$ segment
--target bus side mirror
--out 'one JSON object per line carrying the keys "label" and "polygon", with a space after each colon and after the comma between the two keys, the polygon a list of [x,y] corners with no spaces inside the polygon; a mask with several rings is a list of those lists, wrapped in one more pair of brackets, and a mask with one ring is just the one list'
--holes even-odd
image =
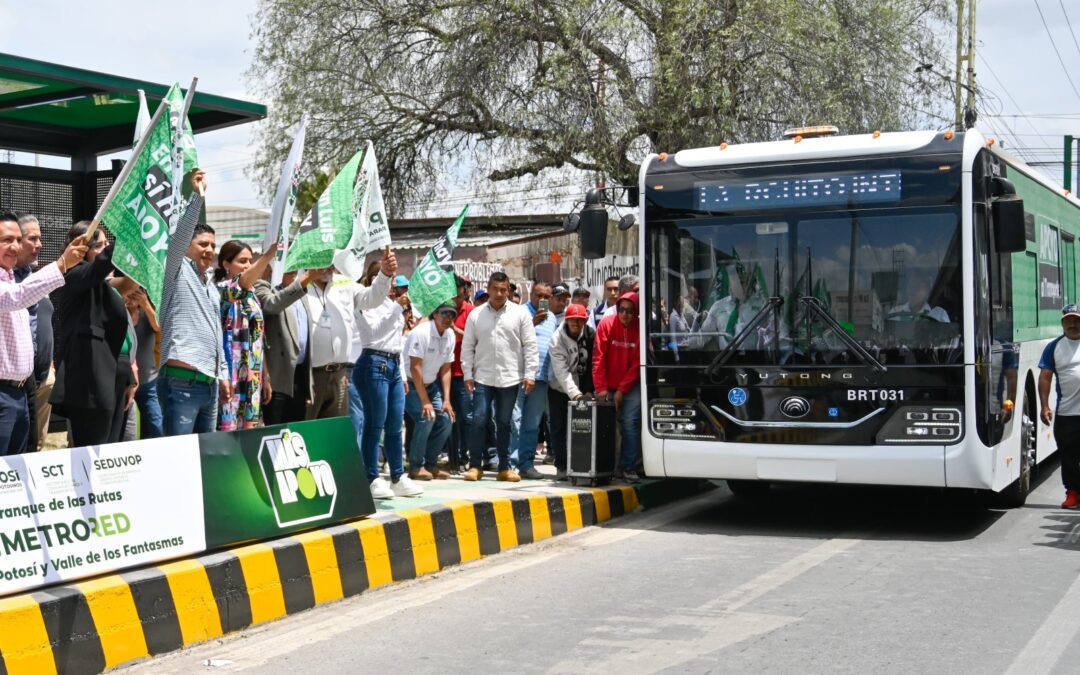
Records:
{"label": "bus side mirror", "polygon": [[587,192],[585,198],[585,205],[580,214],[578,227],[583,258],[588,259],[600,259],[606,257],[606,241],[608,229],[609,215],[607,209],[602,203],[602,195],[600,190],[594,188]]}
{"label": "bus side mirror", "polygon": [[1014,253],[1026,250],[1026,242],[1023,200],[1015,197],[1007,197],[994,200],[992,204],[992,220],[994,227],[995,249],[1000,253]]}

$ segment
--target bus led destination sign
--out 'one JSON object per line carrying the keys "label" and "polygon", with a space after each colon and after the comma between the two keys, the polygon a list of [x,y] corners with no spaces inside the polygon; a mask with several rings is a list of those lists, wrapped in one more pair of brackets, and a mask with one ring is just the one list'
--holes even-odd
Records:
{"label": "bus led destination sign", "polygon": [[698,209],[706,211],[739,211],[794,207],[851,206],[874,204],[900,203],[903,177],[899,170],[884,170],[873,172],[859,172],[806,175],[795,178],[737,179],[696,183]]}

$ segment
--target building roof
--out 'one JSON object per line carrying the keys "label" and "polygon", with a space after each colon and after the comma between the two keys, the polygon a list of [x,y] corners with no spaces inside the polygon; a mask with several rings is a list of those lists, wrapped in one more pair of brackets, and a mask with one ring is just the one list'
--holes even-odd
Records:
{"label": "building roof", "polygon": [[[0,146],[23,151],[70,156],[107,153],[130,148],[138,109],[138,89],[144,90],[152,113],[169,89],[169,85],[138,80],[0,53]],[[267,112],[264,105],[196,91],[189,114],[189,119],[195,133],[246,123],[264,118]]]}

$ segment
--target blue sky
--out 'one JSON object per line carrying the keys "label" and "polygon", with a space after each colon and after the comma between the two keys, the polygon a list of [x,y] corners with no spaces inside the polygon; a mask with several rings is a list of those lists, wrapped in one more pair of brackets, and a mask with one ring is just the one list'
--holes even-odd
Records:
{"label": "blue sky", "polygon": [[[250,19],[257,5],[255,0],[192,0],[176,5],[115,0],[87,3],[51,0],[22,1],[0,0],[0,51],[157,82],[188,81],[197,74],[201,91],[254,100],[244,76],[251,59]],[[1060,161],[1062,133],[1080,134],[1080,39],[1080,3],[1075,0],[1038,0],[1048,27],[1044,27],[1034,0],[982,0],[978,6],[979,58],[976,63],[980,86],[989,96],[979,128],[1002,139],[1026,159]],[[200,157],[213,176],[214,203],[249,207],[264,206],[243,171],[252,156],[250,126],[199,135]],[[170,21],[173,7],[181,9],[178,16],[190,25],[182,27],[183,42],[171,42]],[[990,117],[991,112],[1013,115],[1069,115],[1073,117]],[[1061,165],[1042,167],[1048,173],[1060,177]],[[1047,33],[1052,36],[1066,67],[1061,66]],[[1068,81],[1065,68],[1069,70],[1077,90]]]}

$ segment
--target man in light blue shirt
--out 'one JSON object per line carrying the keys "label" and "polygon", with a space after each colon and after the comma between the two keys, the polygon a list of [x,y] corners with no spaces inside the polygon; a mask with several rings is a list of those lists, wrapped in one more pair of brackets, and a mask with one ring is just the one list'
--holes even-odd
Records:
{"label": "man in light blue shirt", "polygon": [[514,416],[521,421],[513,426],[518,429],[517,438],[512,440],[511,448],[516,448],[518,472],[521,478],[534,480],[547,478],[535,468],[535,458],[541,420],[546,408],[550,360],[548,352],[552,336],[557,327],[555,316],[549,309],[552,296],[552,287],[548,282],[534,281],[529,302],[524,305],[533,316],[532,324],[536,335],[539,364],[533,389],[527,394],[523,391],[519,394]]}

